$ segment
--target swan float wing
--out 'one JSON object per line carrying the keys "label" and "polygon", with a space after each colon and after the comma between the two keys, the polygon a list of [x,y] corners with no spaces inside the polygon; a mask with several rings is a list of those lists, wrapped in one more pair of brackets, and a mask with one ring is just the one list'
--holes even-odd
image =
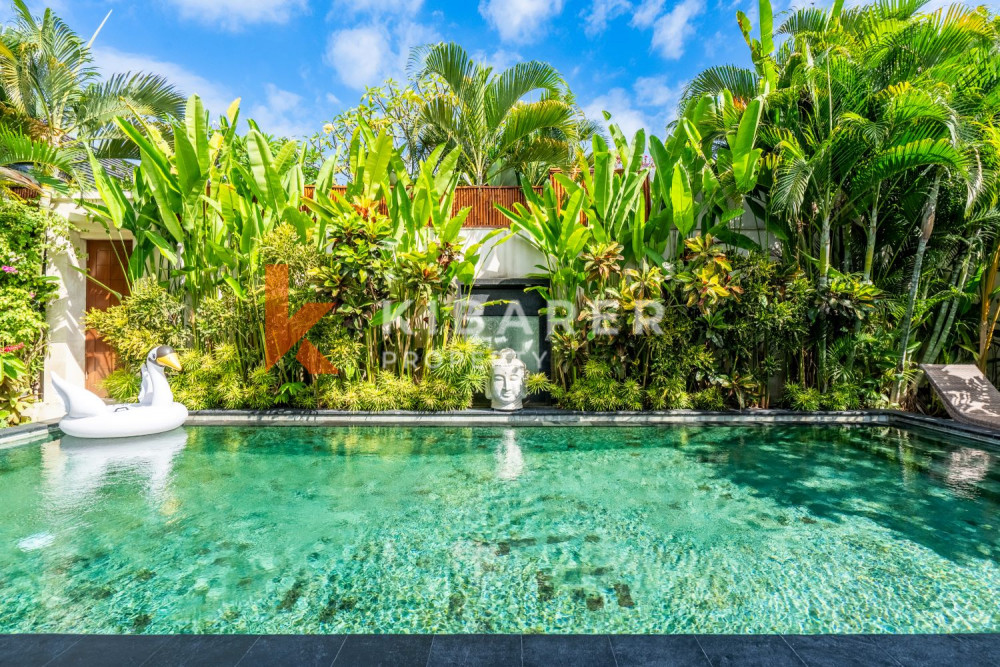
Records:
{"label": "swan float wing", "polygon": [[102,399],[95,394],[83,388],[71,385],[57,374],[52,372],[51,377],[53,385],[63,402],[69,417],[76,418],[99,416],[108,412],[108,408]]}

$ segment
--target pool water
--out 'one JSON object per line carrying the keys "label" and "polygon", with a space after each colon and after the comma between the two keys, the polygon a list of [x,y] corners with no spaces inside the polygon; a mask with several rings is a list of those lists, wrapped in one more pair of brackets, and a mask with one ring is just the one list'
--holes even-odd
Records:
{"label": "pool water", "polygon": [[111,442],[53,441],[0,451],[0,632],[150,633],[531,632],[566,633],[743,633],[1000,632],[1000,456],[987,446],[887,427],[669,427],[620,428],[246,428],[192,427],[154,438]]}

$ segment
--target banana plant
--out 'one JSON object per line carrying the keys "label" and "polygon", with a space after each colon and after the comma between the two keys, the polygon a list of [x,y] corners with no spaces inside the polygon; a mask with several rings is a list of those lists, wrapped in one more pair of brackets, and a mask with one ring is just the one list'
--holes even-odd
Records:
{"label": "banana plant", "polygon": [[498,204],[497,208],[511,221],[511,232],[518,234],[543,256],[545,264],[535,266],[541,271],[530,277],[549,279],[549,286],[537,289],[547,301],[558,300],[572,302],[586,278],[580,253],[593,237],[594,228],[580,224],[581,214],[584,210],[587,192],[560,174],[559,182],[566,189],[567,197],[561,202],[551,184],[546,182],[540,195],[527,185],[523,187],[526,204],[514,203],[512,210]]}
{"label": "banana plant", "polygon": [[461,148],[455,148],[446,153],[444,144],[435,149],[419,163],[415,180],[411,181],[404,164],[396,153],[392,162],[396,181],[389,203],[389,214],[396,227],[396,252],[424,266],[423,275],[433,277],[437,288],[429,294],[433,304],[435,321],[444,324],[439,343],[446,343],[453,321],[464,321],[469,313],[471,291],[482,259],[512,236],[503,229],[492,230],[473,243],[462,235],[463,226],[471,210],[469,206],[454,212],[455,192],[460,179]]}
{"label": "banana plant", "polygon": [[[350,147],[351,180],[343,194],[330,194],[322,171],[314,196],[303,201],[314,216],[320,229],[343,230],[373,224],[381,250],[379,258],[394,276],[387,290],[390,306],[372,314],[371,327],[387,326],[396,321],[407,322],[406,330],[417,334],[403,333],[403,327],[391,327],[394,338],[387,343],[397,354],[401,373],[411,372],[406,362],[409,352],[420,349],[427,355],[438,345],[446,344],[454,321],[465,317],[463,290],[471,290],[484,255],[511,237],[497,238],[507,230],[493,230],[474,242],[469,242],[461,233],[471,207],[454,212],[455,190],[459,181],[460,147],[445,153],[446,147],[440,146],[418,165],[416,176],[412,180],[388,132],[374,134],[360,118]],[[430,321],[442,325],[432,334],[428,325]],[[333,238],[341,239],[344,235],[338,232]]]}
{"label": "banana plant", "polygon": [[583,210],[595,241],[599,243],[617,242],[623,245],[626,261],[638,264],[645,256],[645,201],[642,190],[649,171],[643,160],[646,144],[645,130],[638,130],[630,143],[616,124],[608,127],[613,141],[610,147],[600,134],[592,137],[591,166],[585,156],[580,156],[578,166],[579,180],[575,181],[561,174],[557,175],[557,180],[568,195],[583,191]]}
{"label": "banana plant", "polygon": [[[275,153],[252,120],[246,137],[238,137],[239,99],[229,107],[217,130],[211,130],[206,110],[197,95],[188,99],[184,121],[174,123],[172,147],[155,127],[136,114],[134,120],[118,117],[115,124],[137,147],[141,160],[134,174],[134,188],[129,197],[118,180],[112,179],[92,153],[90,160],[101,202],[84,204],[89,212],[112,233],[130,232],[135,240],[125,275],[132,281],[149,274],[186,296],[193,310],[204,297],[216,295],[224,284],[240,297],[256,282],[260,271],[259,250],[261,238],[279,224],[288,223],[295,227],[304,241],[316,235],[312,219],[300,210],[303,179],[301,165],[294,160],[297,144],[288,141]],[[235,157],[242,142],[249,158],[245,163]]]}
{"label": "banana plant", "polygon": [[690,105],[671,136],[664,142],[653,136],[650,142],[650,152],[654,167],[652,186],[652,212],[646,226],[653,232],[647,235],[652,257],[656,253],[669,254],[669,229],[676,230],[677,239],[673,244],[674,253],[678,256],[684,253],[684,242],[697,230],[704,234],[711,234],[727,244],[744,248],[754,248],[758,245],[749,237],[729,229],[729,223],[743,215],[743,199],[757,186],[762,150],[756,147],[757,134],[763,112],[764,96],[755,97],[741,110],[727,90],[719,96],[705,95],[695,104]]}
{"label": "banana plant", "polygon": [[327,231],[334,220],[359,213],[367,219],[382,215],[381,209],[387,198],[391,198],[390,177],[390,165],[394,168],[402,161],[392,143],[392,137],[388,132],[374,133],[364,119],[359,117],[348,147],[348,162],[350,179],[343,194],[332,192],[339,156],[334,156],[326,160],[318,175],[314,195],[296,203],[296,211],[302,205],[311,212],[312,216],[303,214],[303,218],[317,222],[313,238],[318,248],[325,248],[328,240]]}
{"label": "banana plant", "polygon": [[[741,11],[737,11],[737,22],[747,44],[750,48],[752,61],[759,77],[759,92],[764,92],[768,89],[776,89],[778,82],[778,67],[774,54],[775,49],[773,35],[773,10],[770,0],[758,0],[758,14],[760,22],[759,31],[759,40],[751,37],[752,25],[748,17]],[[837,0],[838,6],[842,6],[844,0]]]}

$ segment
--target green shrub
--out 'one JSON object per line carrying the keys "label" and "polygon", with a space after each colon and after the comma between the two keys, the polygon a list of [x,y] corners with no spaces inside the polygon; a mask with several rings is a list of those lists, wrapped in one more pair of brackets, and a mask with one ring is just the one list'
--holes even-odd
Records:
{"label": "green shrub", "polygon": [[557,391],[553,394],[559,405],[567,409],[583,411],[634,411],[641,410],[643,405],[643,391],[641,385],[635,380],[615,380],[608,365],[592,359],[584,363],[583,376],[572,383],[566,391]]}
{"label": "green shrub", "polygon": [[0,428],[21,423],[23,412],[29,407],[26,398],[26,380],[28,373],[27,366],[12,352],[6,352],[0,351]]}
{"label": "green shrub", "polygon": [[689,409],[693,406],[691,396],[686,390],[686,380],[680,376],[671,376],[673,377],[657,378],[652,381],[646,393],[647,405],[654,410]]}
{"label": "green shrub", "polygon": [[201,299],[194,317],[194,323],[201,346],[207,349],[235,340],[242,329],[246,329],[250,323],[243,320],[237,307],[237,298],[228,290],[219,296]]}
{"label": "green shrub", "polygon": [[470,406],[475,394],[485,390],[492,368],[492,351],[487,344],[475,339],[452,339],[446,346],[433,350],[427,357],[425,365],[424,392],[424,405],[429,406],[439,404],[445,408],[423,407],[419,409],[462,409]]}
{"label": "green shrub", "polygon": [[260,262],[262,266],[270,264],[288,266],[289,276],[290,301],[295,302],[295,297],[301,293],[302,296],[311,291],[309,287],[310,281],[309,272],[325,263],[325,255],[316,250],[315,245],[303,243],[294,227],[287,224],[280,224],[261,238],[260,253]]}
{"label": "green shrub", "polygon": [[0,270],[0,291],[17,287],[34,294],[32,301],[41,311],[57,289],[57,282],[44,276],[44,264],[47,251],[54,250],[56,240],[66,234],[67,222],[60,217],[31,205],[0,199],[0,267],[8,267]]}
{"label": "green shrub", "polygon": [[805,411],[817,411],[820,409],[822,397],[818,389],[814,388],[804,387],[797,383],[788,383],[785,388],[785,402],[790,409]]}
{"label": "green shrub", "polygon": [[185,347],[187,338],[183,324],[184,305],[179,299],[171,294],[152,278],[143,278],[132,285],[131,294],[123,299],[121,304],[102,310],[91,309],[84,318],[86,326],[95,330],[118,353],[120,363],[129,369],[138,367],[152,348],[161,345],[169,345],[178,349]]}
{"label": "green shrub", "polygon": [[242,369],[234,346],[224,345],[207,354],[189,350],[180,354],[183,371],[171,375],[170,380],[176,400],[192,410],[213,409],[266,409],[275,405],[279,388],[273,375],[261,367],[255,368],[246,373]]}
{"label": "green shrub", "polygon": [[554,391],[555,386],[544,372],[538,372],[536,373],[531,373],[527,376],[526,383],[527,393],[532,396],[545,393],[550,393]]}
{"label": "green shrub", "polygon": [[44,310],[36,307],[34,294],[24,287],[6,287],[0,290],[0,347],[22,344],[27,347],[32,346],[39,342],[47,327],[46,319]]}
{"label": "green shrub", "polygon": [[43,364],[47,326],[46,309],[57,288],[56,280],[44,275],[46,252],[53,248],[56,240],[63,236],[68,225],[65,220],[37,207],[10,200],[0,200],[0,427],[23,422],[24,412],[31,401]]}
{"label": "green shrub", "polygon": [[363,363],[364,345],[361,339],[355,334],[348,331],[334,318],[326,317],[310,330],[307,337],[338,371],[339,378],[348,381],[354,380],[360,376]]}
{"label": "green shrub", "polygon": [[416,399],[414,403],[414,409],[424,411],[450,411],[466,409],[472,405],[473,393],[463,386],[432,377],[417,385]]}
{"label": "green shrub", "polygon": [[719,386],[712,386],[691,394],[690,398],[693,407],[698,410],[717,411],[721,411],[726,409],[725,399]]}
{"label": "green shrub", "polygon": [[318,379],[318,407],[341,410],[378,412],[396,410],[443,411],[466,409],[471,406],[475,394],[484,390],[490,373],[492,352],[484,343],[474,340],[454,339],[447,345],[431,352],[425,365],[425,377],[418,382],[408,376],[399,376],[388,370],[377,374],[374,380],[359,381],[350,378],[325,376]]}
{"label": "green shrub", "polygon": [[419,390],[410,378],[401,378],[389,372],[382,372],[372,381],[360,381],[343,384],[331,383],[321,395],[321,407],[338,410],[378,412],[396,410],[414,410],[417,402]]}
{"label": "green shrub", "polygon": [[140,374],[137,371],[125,369],[116,369],[106,376],[102,382],[102,386],[110,398],[119,403],[132,403],[137,401],[140,388],[141,380]]}

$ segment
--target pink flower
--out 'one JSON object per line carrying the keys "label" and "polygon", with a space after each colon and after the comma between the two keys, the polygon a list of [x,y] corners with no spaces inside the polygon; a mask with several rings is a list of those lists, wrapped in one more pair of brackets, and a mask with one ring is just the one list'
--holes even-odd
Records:
{"label": "pink flower", "polygon": [[6,273],[13,274],[19,273],[17,272],[19,271],[15,267],[7,265],[3,265],[0,269],[1,270]]}
{"label": "pink flower", "polygon": [[19,344],[10,345],[0,348],[0,352],[4,353],[8,353],[18,351],[26,346],[22,343],[17,343]]}

